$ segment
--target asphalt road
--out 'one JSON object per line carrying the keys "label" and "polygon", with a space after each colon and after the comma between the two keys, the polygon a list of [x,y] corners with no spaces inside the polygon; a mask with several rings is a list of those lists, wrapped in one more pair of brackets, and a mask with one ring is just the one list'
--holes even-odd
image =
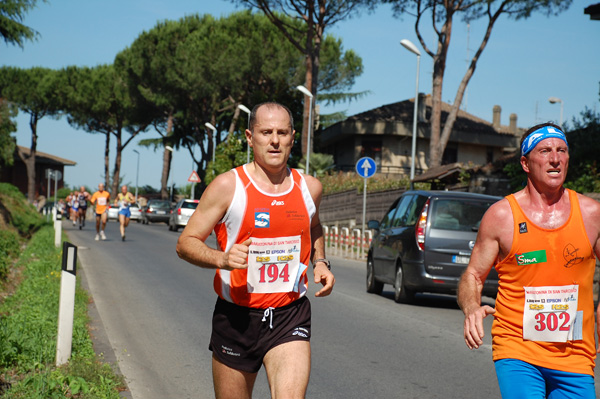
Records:
{"label": "asphalt road", "polygon": [[[170,232],[165,224],[142,225],[132,222],[127,231],[127,241],[121,243],[117,222],[108,222],[106,241],[94,241],[94,228],[90,223],[81,231],[66,223],[64,229],[72,243],[78,246],[78,255],[88,288],[93,298],[97,341],[109,360],[114,355],[130,389],[130,397],[138,399],[193,398],[213,398],[211,371],[211,353],[208,349],[212,311],[216,297],[212,287],[213,271],[195,267],[179,259],[174,250],[179,233]],[[452,296],[436,295],[420,295],[414,305],[400,305],[393,301],[392,288],[386,285],[382,296],[365,293],[365,262],[330,257],[337,282],[333,294],[325,298],[314,298],[314,284],[309,290],[313,312],[312,351],[312,369],[307,398],[495,398],[500,397],[491,357],[490,318],[486,320],[485,346],[472,352],[466,348],[462,335],[462,314]],[[254,398],[270,398],[265,373],[261,370],[254,389]]]}

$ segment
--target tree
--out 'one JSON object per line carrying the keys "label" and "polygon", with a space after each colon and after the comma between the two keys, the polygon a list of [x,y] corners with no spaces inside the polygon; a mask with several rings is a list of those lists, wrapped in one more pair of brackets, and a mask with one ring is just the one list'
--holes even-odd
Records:
{"label": "tree", "polygon": [[60,108],[60,97],[56,96],[59,86],[59,74],[54,70],[38,67],[25,70],[12,67],[5,67],[0,70],[0,95],[30,116],[29,124],[31,131],[31,143],[29,155],[17,150],[18,155],[26,166],[28,181],[27,197],[30,202],[35,201],[36,189],[35,185],[36,171],[37,132],[37,127],[39,120],[46,116],[54,117],[58,115]]}
{"label": "tree", "polygon": [[27,12],[36,6],[37,0],[4,0],[0,2],[0,34],[6,43],[16,45],[23,48],[25,40],[32,40],[36,38],[38,34],[36,31],[22,24],[26,12]]}
{"label": "tree", "polygon": [[185,99],[185,94],[172,85],[174,79],[173,75],[178,63],[176,56],[179,46],[193,31],[200,29],[203,21],[197,16],[187,16],[178,21],[169,21],[159,22],[151,31],[141,33],[129,48],[119,53],[115,59],[115,67],[127,75],[131,86],[138,90],[149,108],[153,110],[152,124],[159,135],[160,139],[147,139],[140,141],[140,145],[163,149],[163,166],[161,178],[161,197],[165,200],[168,196],[167,182],[169,177],[172,154],[167,148],[177,146],[173,137],[176,114],[182,107],[181,102]]}
{"label": "tree", "polygon": [[569,145],[569,156],[570,154],[568,177],[565,186],[580,192],[600,192],[600,164],[598,161],[598,154],[600,151],[600,143],[597,138],[600,133],[600,113],[586,107],[584,111],[580,114],[581,119],[577,119],[573,118],[573,129],[569,129],[566,133]]}
{"label": "tree", "polygon": [[[68,123],[77,128],[81,128],[90,133],[101,133],[106,135],[105,154],[105,186],[115,195],[118,191],[122,151],[139,133],[145,131],[149,125],[151,116],[136,97],[136,92],[129,87],[125,78],[116,71],[113,65],[101,65],[93,68],[83,67],[70,67],[65,70],[66,81],[62,88],[66,102],[65,108],[68,113]],[[110,139],[113,135],[116,140],[116,153],[112,179],[109,170],[109,161]],[[130,136],[124,140],[123,131],[129,132]]]}
{"label": "tree", "polygon": [[[384,3],[391,3],[397,16],[410,12],[414,12],[416,17],[415,29],[419,42],[425,51],[433,60],[431,132],[429,168],[441,165],[442,156],[452,131],[467,86],[476,69],[477,63],[489,40],[494,26],[500,16],[504,14],[516,20],[529,18],[532,13],[539,11],[548,15],[555,15],[567,9],[573,0],[489,0],[485,1],[477,0],[380,0]],[[487,18],[487,27],[479,45],[458,87],[451,110],[445,122],[442,127],[442,89],[448,52],[452,36],[454,17],[460,14],[466,23],[482,18]],[[434,43],[436,47],[435,51],[427,43],[421,32],[421,20],[429,14],[436,39]]]}
{"label": "tree", "polygon": [[9,166],[13,165],[16,146],[16,142],[15,137],[11,136],[12,133],[16,131],[16,124],[12,119],[17,115],[17,110],[14,106],[3,99],[0,99],[0,166],[5,165]]}
{"label": "tree", "polygon": [[[338,22],[356,14],[361,6],[373,3],[364,0],[236,0],[230,0],[234,3],[247,5],[252,9],[257,9],[263,12],[269,19],[283,34],[305,57],[305,73],[304,86],[309,89],[316,100],[318,92],[319,70],[321,66],[321,60],[320,56],[326,29]],[[310,100],[307,96],[304,102],[303,119],[301,141],[301,152],[303,156],[312,149],[307,148],[309,125]],[[297,21],[302,22],[300,26],[289,21]],[[278,11],[284,13],[279,15]]]}

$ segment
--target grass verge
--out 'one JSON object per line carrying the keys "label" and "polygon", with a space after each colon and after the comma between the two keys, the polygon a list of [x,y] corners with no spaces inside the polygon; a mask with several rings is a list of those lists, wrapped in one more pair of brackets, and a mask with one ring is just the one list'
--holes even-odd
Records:
{"label": "grass verge", "polygon": [[62,254],[60,249],[54,247],[54,229],[47,225],[40,228],[33,236],[12,267],[21,271],[21,281],[12,294],[8,295],[0,305],[0,398],[22,399],[55,398],[70,398],[93,399],[97,398],[116,399],[120,397],[119,392],[125,388],[121,377],[116,375],[108,364],[103,363],[95,354],[87,326],[89,321],[87,313],[88,297],[87,292],[78,285],[76,291],[72,351],[71,359],[66,366],[55,367],[57,328]]}

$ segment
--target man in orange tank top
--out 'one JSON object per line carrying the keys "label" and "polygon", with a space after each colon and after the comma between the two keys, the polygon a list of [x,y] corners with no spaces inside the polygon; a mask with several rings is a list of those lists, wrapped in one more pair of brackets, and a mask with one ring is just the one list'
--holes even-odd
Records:
{"label": "man in orange tank top", "polygon": [[[255,106],[251,113],[246,138],[254,153],[254,161],[218,176],[210,183],[177,243],[177,252],[180,258],[200,267],[216,269],[214,283],[218,297],[213,316],[213,329],[209,347],[213,354],[213,379],[216,398],[250,399],[258,370],[264,364],[273,397],[303,398],[306,393],[310,371],[310,304],[307,297],[307,269],[312,260],[314,282],[323,286],[314,296],[321,297],[331,294],[335,280],[325,256],[323,233],[318,214],[322,186],[317,179],[286,167],[294,141],[293,118],[288,108],[276,103],[266,103]],[[209,248],[205,243],[214,228],[218,249]]]}
{"label": "man in orange tank top", "polygon": [[[494,315],[492,330],[492,352],[502,398],[595,398],[594,373],[596,352],[593,295],[593,278],[596,260],[595,256],[600,256],[600,202],[567,189],[563,185],[568,171],[569,151],[566,137],[559,126],[549,123],[531,127],[522,137],[520,163],[528,178],[525,188],[492,205],[483,217],[470,262],[459,283],[458,302],[465,315],[464,334],[466,345],[471,349],[480,348],[484,336],[483,319],[489,315]],[[500,279],[495,309],[481,303],[482,286],[492,267],[496,268]]]}

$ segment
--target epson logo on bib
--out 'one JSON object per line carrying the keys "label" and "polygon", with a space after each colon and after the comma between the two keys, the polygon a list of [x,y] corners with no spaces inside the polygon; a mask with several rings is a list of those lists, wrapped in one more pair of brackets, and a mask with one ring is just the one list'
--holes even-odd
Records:
{"label": "epson logo on bib", "polygon": [[274,200],[273,201],[271,204],[271,206],[280,206],[284,205],[284,201],[280,201]]}

